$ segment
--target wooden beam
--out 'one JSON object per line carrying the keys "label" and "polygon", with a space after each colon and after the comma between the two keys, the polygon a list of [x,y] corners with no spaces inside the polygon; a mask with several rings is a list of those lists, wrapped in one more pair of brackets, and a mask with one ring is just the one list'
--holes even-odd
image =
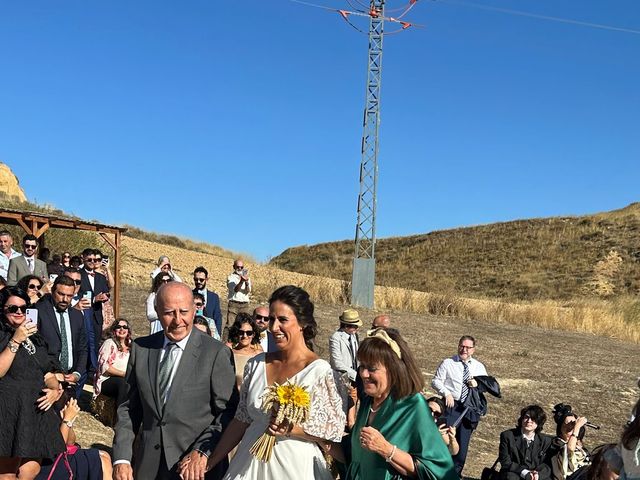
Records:
{"label": "wooden beam", "polygon": [[107,234],[103,232],[98,232],[101,237],[109,244],[114,251],[118,249],[117,248],[115,242],[111,240]]}
{"label": "wooden beam", "polygon": [[38,228],[35,234],[36,237],[39,238],[49,229],[50,225],[49,223],[45,223],[40,227]]}
{"label": "wooden beam", "polygon": [[22,218],[23,217],[17,217],[16,220],[21,227],[28,233],[32,233],[30,228],[29,227],[24,221]]}
{"label": "wooden beam", "polygon": [[120,274],[122,258],[121,257],[122,250],[121,237],[121,232],[118,231],[115,235],[115,246],[114,273],[115,277],[114,294],[114,311],[116,318],[120,316],[121,296],[121,276]]}

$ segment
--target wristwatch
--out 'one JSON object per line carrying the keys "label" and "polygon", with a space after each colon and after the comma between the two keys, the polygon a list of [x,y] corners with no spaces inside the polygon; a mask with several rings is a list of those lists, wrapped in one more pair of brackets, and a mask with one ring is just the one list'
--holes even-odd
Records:
{"label": "wristwatch", "polygon": [[20,345],[20,344],[12,340],[10,340],[8,346],[11,353],[15,353],[14,354],[18,352]]}
{"label": "wristwatch", "polygon": [[76,419],[69,421],[63,421],[63,422],[68,428],[72,428],[75,420]]}

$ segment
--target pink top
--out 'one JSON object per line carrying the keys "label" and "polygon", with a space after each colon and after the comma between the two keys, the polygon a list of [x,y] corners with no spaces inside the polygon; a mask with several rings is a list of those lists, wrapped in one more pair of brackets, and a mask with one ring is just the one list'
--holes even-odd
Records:
{"label": "pink top", "polygon": [[102,382],[111,376],[105,372],[111,367],[124,371],[126,371],[129,355],[129,351],[125,352],[119,351],[115,341],[111,339],[107,339],[101,346],[98,356],[98,368],[95,376],[94,389],[94,398],[100,394]]}

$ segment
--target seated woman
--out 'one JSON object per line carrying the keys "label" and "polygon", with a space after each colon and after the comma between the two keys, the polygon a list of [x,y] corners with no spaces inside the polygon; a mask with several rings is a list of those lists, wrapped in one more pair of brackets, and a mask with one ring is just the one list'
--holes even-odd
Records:
{"label": "seated woman", "polygon": [[442,416],[446,409],[445,403],[443,399],[436,396],[434,396],[427,399],[427,403],[445,444],[453,458],[459,451],[459,445],[456,438],[456,427],[452,426],[447,427],[446,422],[446,418]]}
{"label": "seated woman", "polygon": [[155,300],[157,291],[161,286],[174,280],[168,273],[162,273],[153,277],[151,291],[146,300],[146,312],[150,327],[149,335],[162,331],[162,326],[158,318],[158,315],[155,309]]}
{"label": "seated woman", "polygon": [[29,297],[31,304],[35,304],[43,295],[50,292],[46,285],[42,279],[34,275],[28,275],[23,277],[17,282],[16,286],[25,292],[26,292]]}
{"label": "seated woman", "polygon": [[263,352],[260,342],[260,332],[255,322],[249,314],[240,311],[229,331],[229,339],[234,357],[236,372],[236,382],[239,390],[242,383],[244,370],[248,360],[258,354]]}
{"label": "seated woman", "polygon": [[622,467],[622,461],[619,450],[615,444],[605,444],[593,450],[592,455],[592,462],[587,471],[586,480],[617,480],[621,478],[620,471]]}
{"label": "seated woman", "polygon": [[557,449],[557,453],[552,459],[552,469],[554,480],[564,480],[570,476],[575,480],[578,475],[577,471],[584,468],[590,463],[589,454],[584,448],[582,442],[585,431],[585,425],[588,420],[584,417],[579,417],[571,411],[571,406],[563,404],[559,404],[554,407],[554,420],[557,424],[556,435],[552,445]]}
{"label": "seated woman", "polygon": [[94,448],[82,449],[77,446],[75,433],[73,429],[73,425],[80,411],[77,401],[71,398],[60,412],[61,419],[60,432],[67,446],[67,451],[59,455],[53,460],[47,460],[43,462],[41,469],[35,480],[67,480],[71,478],[87,480],[112,480],[112,474],[111,458],[108,453]]}
{"label": "seated woman", "polygon": [[639,399],[634,408],[635,416],[633,420],[628,424],[623,433],[620,442],[619,449],[623,465],[622,468],[622,477],[627,480],[640,480],[640,414],[640,401]]}
{"label": "seated woman", "polygon": [[551,457],[556,453],[552,446],[552,437],[541,433],[543,427],[546,420],[546,415],[541,407],[537,405],[529,405],[521,410],[516,428],[500,433],[499,460],[501,466],[500,478],[510,480],[548,480],[552,477]]}
{"label": "seated woman", "polygon": [[347,480],[357,480],[403,478],[434,478],[440,480],[458,480],[451,456],[441,440],[441,436],[429,411],[426,400],[421,393],[424,386],[424,378],[406,342],[395,329],[378,328],[368,332],[368,337],[361,342],[357,355],[360,365],[358,372],[363,384],[364,394],[351,435],[351,459],[346,476]]}
{"label": "seated woman", "polygon": [[98,356],[98,368],[96,374],[94,390],[94,399],[101,393],[117,400],[124,393],[125,383],[124,378],[129,357],[132,339],[132,331],[129,323],[126,319],[118,318],[110,328],[109,338],[107,338],[100,348]]}

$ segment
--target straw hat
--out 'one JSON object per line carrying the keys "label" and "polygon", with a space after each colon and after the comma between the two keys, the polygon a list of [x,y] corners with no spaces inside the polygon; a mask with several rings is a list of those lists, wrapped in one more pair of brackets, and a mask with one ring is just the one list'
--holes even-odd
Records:
{"label": "straw hat", "polygon": [[359,327],[363,325],[358,312],[354,309],[346,309],[339,317],[341,323],[348,325],[357,326]]}

